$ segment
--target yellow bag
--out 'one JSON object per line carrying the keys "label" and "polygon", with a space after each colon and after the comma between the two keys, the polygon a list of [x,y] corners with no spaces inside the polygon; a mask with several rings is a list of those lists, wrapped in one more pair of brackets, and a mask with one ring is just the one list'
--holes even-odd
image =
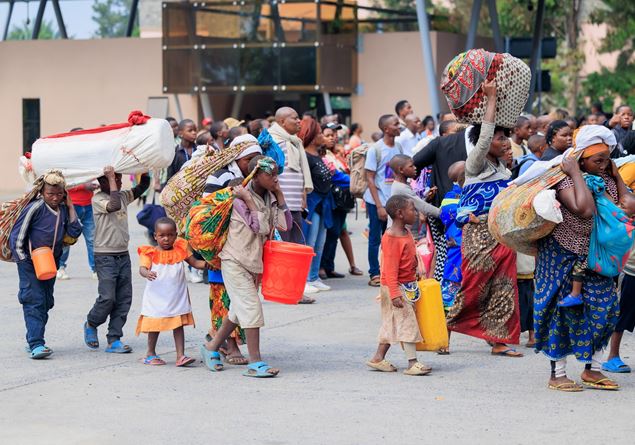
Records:
{"label": "yellow bag", "polygon": [[431,279],[423,279],[418,282],[421,295],[419,299],[414,303],[415,307],[416,316],[421,334],[424,340],[416,345],[417,351],[436,351],[442,348],[448,348],[449,344],[449,340],[441,292],[441,287],[438,281]]}

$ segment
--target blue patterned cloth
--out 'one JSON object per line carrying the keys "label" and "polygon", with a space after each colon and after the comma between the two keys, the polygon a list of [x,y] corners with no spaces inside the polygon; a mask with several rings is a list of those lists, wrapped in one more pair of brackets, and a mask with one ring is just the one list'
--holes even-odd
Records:
{"label": "blue patterned cloth", "polygon": [[575,261],[585,261],[585,256],[572,253],[561,246],[553,237],[549,236],[539,242],[536,270],[536,288],[534,306],[535,350],[544,354],[550,359],[556,361],[573,354],[582,363],[591,363],[592,355],[606,346],[615,328],[619,313],[617,293],[613,280],[589,271],[585,275],[582,293],[584,305],[566,308],[557,307],[557,302],[571,292],[572,288],[571,274]]}
{"label": "blue patterned cloth", "polygon": [[457,212],[457,221],[460,226],[465,225],[469,220],[470,212],[476,216],[487,214],[491,207],[493,201],[500,191],[507,187],[509,180],[501,180],[482,182],[466,185],[463,188]]}
{"label": "blue patterned cloth", "polygon": [[445,227],[445,237],[447,244],[447,255],[443,273],[442,290],[443,303],[445,308],[449,308],[453,305],[462,280],[461,263],[462,228],[457,223],[456,219],[458,207],[462,192],[461,186],[455,183],[453,188],[447,193],[441,203],[440,207],[441,211],[440,218]]}

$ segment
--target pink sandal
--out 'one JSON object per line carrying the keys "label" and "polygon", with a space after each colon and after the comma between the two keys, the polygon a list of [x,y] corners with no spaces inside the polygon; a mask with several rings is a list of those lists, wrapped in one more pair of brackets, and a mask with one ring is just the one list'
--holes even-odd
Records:
{"label": "pink sandal", "polygon": [[181,358],[177,360],[176,365],[178,367],[185,367],[189,365],[194,363],[196,360],[193,358],[186,356],[182,356]]}

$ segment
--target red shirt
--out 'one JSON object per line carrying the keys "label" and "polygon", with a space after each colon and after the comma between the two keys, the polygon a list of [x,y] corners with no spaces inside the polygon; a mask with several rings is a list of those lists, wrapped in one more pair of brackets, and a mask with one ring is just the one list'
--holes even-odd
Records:
{"label": "red shirt", "polygon": [[67,191],[74,205],[81,206],[86,206],[91,205],[91,201],[93,196],[93,191],[87,189],[86,186],[88,184],[83,184],[72,188]]}
{"label": "red shirt", "polygon": [[402,296],[402,292],[399,286],[400,283],[408,283],[416,280],[417,255],[414,239],[410,233],[404,236],[394,236],[386,232],[382,238],[381,244],[382,256],[381,275],[380,280],[381,284],[388,287],[390,298],[393,299]]}

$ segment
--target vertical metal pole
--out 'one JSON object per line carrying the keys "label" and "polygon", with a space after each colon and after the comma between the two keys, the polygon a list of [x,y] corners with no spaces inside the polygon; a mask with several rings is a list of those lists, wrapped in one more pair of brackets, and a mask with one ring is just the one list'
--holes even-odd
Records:
{"label": "vertical metal pole", "polygon": [[479,20],[480,11],[482,6],[482,0],[473,0],[473,3],[469,28],[467,37],[466,46],[466,51],[474,48],[476,35],[478,26]]}
{"label": "vertical metal pole", "polygon": [[498,17],[496,4],[496,0],[488,0],[488,7],[490,15],[491,26],[495,45],[495,50],[500,53],[503,52],[504,48],[503,40],[501,35],[499,21]]}
{"label": "vertical metal pole", "polygon": [[243,92],[237,92],[235,96],[234,95],[234,100],[230,116],[240,120],[239,116],[241,111],[244,94]]}
{"label": "vertical metal pole", "polygon": [[199,97],[201,102],[201,106],[203,110],[204,116],[205,118],[209,118],[214,119],[213,112],[208,94],[204,92],[200,92]]}
{"label": "vertical metal pole", "polygon": [[6,21],[5,27],[3,32],[3,36],[2,40],[6,42],[9,30],[10,24],[10,23],[14,6],[15,0],[10,0],[9,4],[9,8],[7,16]]}
{"label": "vertical metal pole", "polygon": [[138,0],[132,0],[127,28],[126,33],[126,37],[131,37],[134,27],[136,19],[138,7]]}
{"label": "vertical metal pole", "polygon": [[440,113],[439,96],[439,87],[437,83],[435,67],[432,50],[432,45],[430,39],[430,34],[428,18],[425,8],[425,0],[416,0],[416,4],[417,14],[425,72],[428,84],[430,107],[435,118]]}
{"label": "vertical metal pole", "polygon": [[330,98],[330,93],[326,92],[323,92],[323,98],[325,110],[325,115],[329,115],[333,114],[333,111]]}
{"label": "vertical metal pole", "polygon": [[40,32],[43,16],[45,9],[47,0],[40,0],[36,17],[32,34],[32,39],[37,40]]}
{"label": "vertical metal pole", "polygon": [[531,113],[532,109],[534,94],[536,86],[540,59],[540,46],[542,38],[545,4],[545,0],[538,0],[534,29],[534,33],[532,43],[532,50],[530,64],[532,75],[529,96],[525,108],[526,111]]}
{"label": "vertical metal pole", "polygon": [[60,5],[59,4],[59,0],[52,0],[52,2],[60,35],[62,39],[68,39],[67,33],[66,30],[65,25],[61,11]]}
{"label": "vertical metal pole", "polygon": [[175,103],[177,114],[179,122],[182,120],[183,120],[183,115],[181,106],[179,98],[177,94],[173,94],[173,98]]}

